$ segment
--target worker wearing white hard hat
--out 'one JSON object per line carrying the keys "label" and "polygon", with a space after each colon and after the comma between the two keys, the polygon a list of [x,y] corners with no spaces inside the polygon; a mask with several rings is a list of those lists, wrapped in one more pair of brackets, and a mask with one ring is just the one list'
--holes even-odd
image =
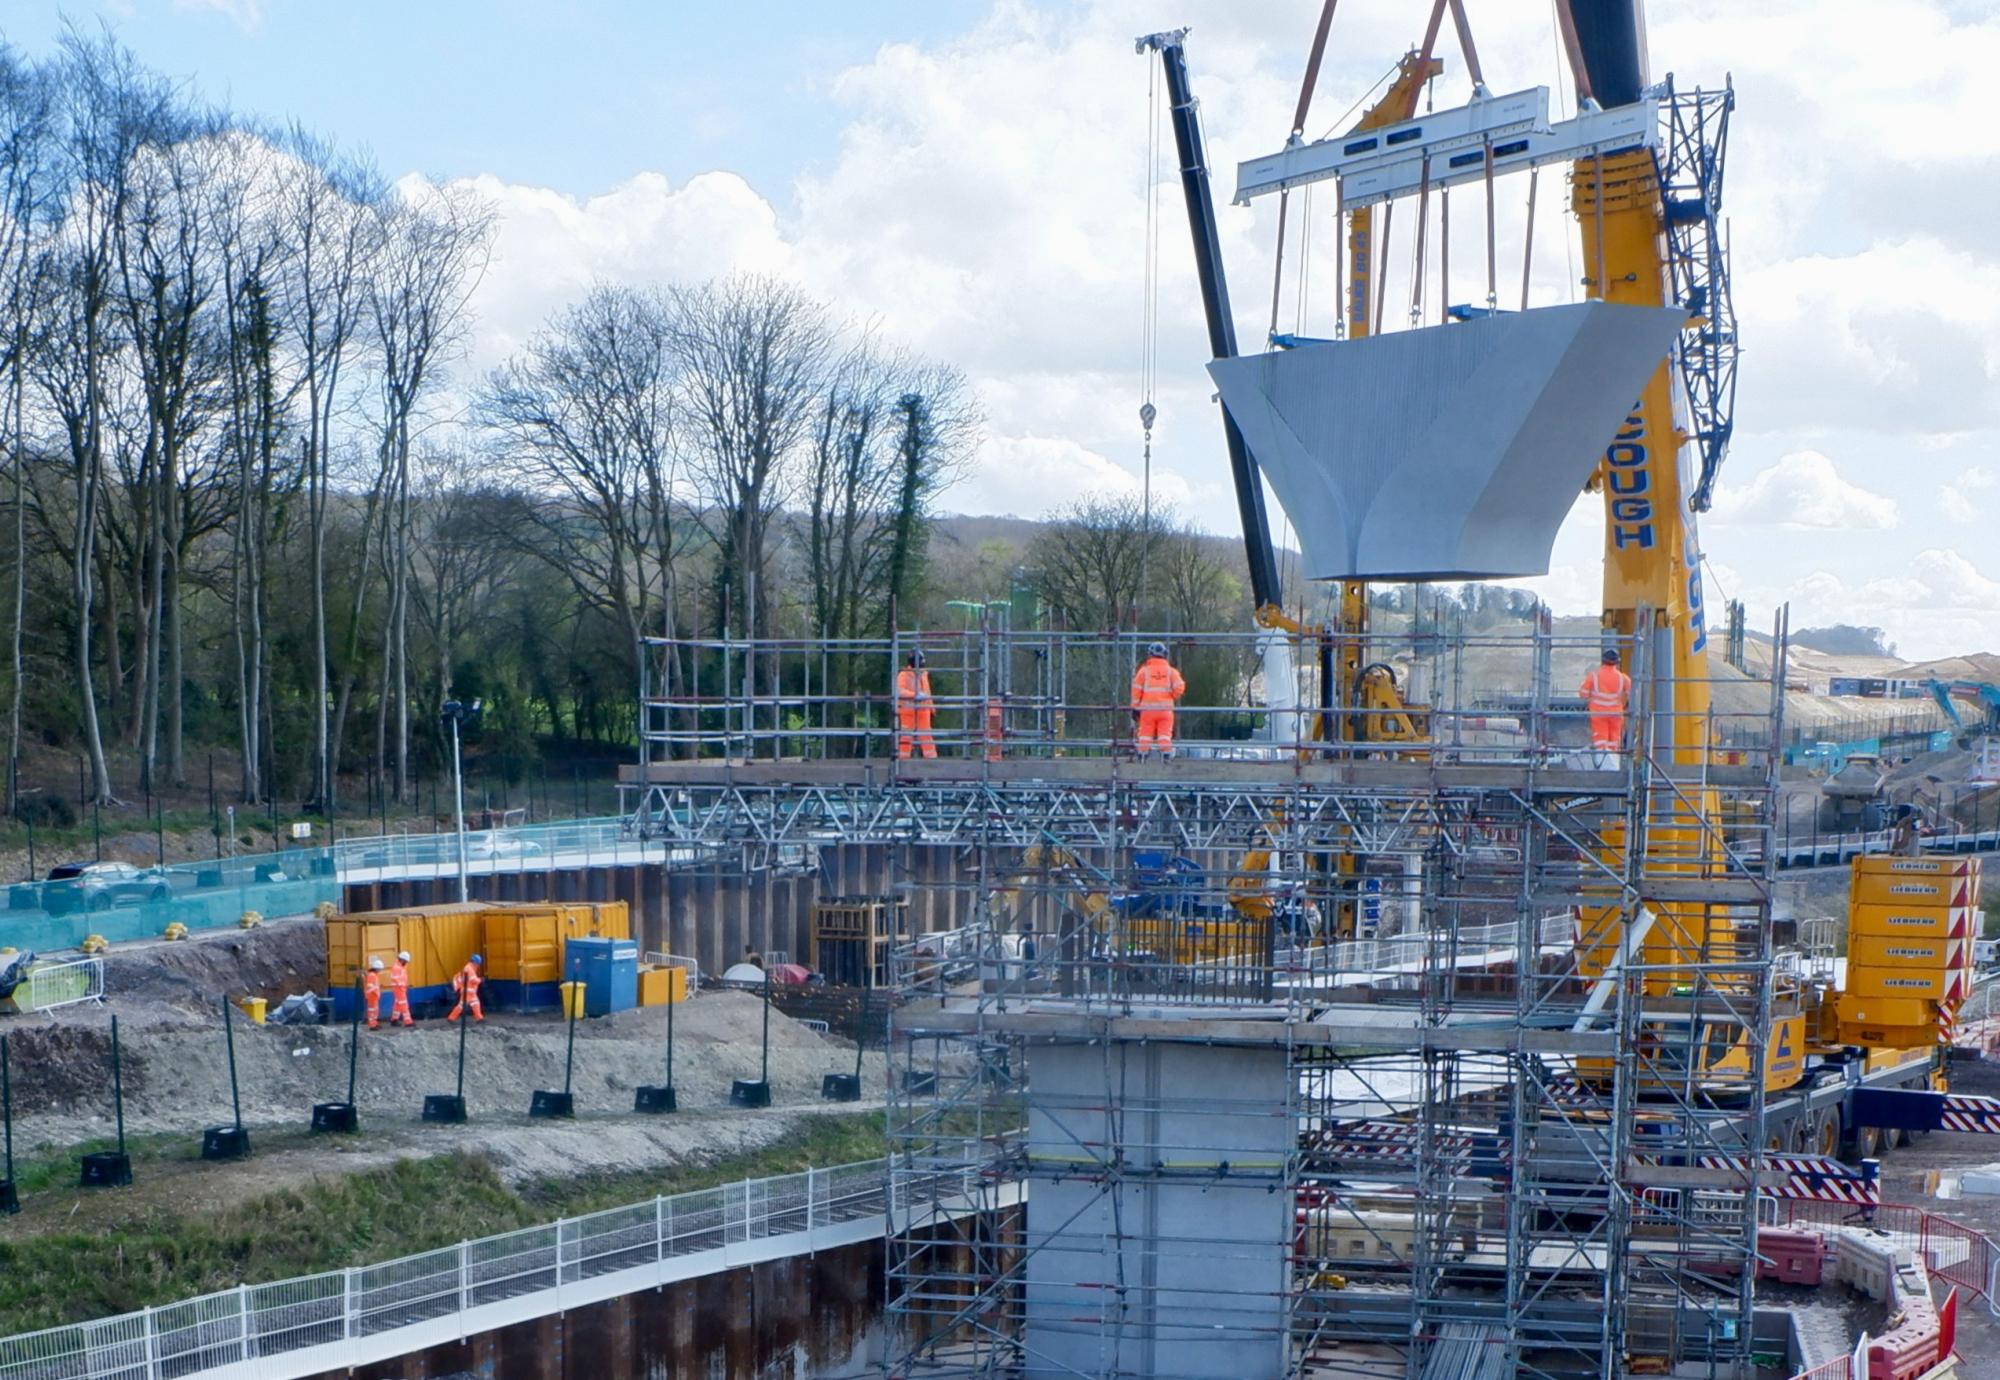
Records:
{"label": "worker wearing white hard hat", "polygon": [[370,959],[363,978],[363,1002],[367,1026],[371,1031],[378,1027],[382,989],[382,975],[385,965],[379,956]]}
{"label": "worker wearing white hard hat", "polygon": [[396,956],[396,960],[389,970],[389,982],[393,999],[391,1024],[409,1028],[415,1025],[409,1002],[409,965],[412,957],[408,951],[400,951]]}

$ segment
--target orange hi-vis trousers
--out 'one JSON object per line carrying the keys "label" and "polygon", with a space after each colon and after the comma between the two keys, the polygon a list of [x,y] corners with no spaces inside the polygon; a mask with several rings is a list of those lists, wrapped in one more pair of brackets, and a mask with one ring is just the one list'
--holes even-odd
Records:
{"label": "orange hi-vis trousers", "polygon": [[924,758],[932,759],[937,756],[932,730],[935,713],[928,670],[906,666],[898,672],[896,684],[896,710],[898,730],[896,741],[896,750],[898,759],[909,759],[914,749]]}
{"label": "orange hi-vis trousers", "polygon": [[462,971],[454,980],[454,987],[460,992],[460,1000],[453,1008],[446,1018],[448,1022],[458,1020],[463,1012],[469,1008],[472,1019],[483,1022],[483,1012],[479,997],[480,977]]}
{"label": "orange hi-vis trousers", "polygon": [[378,1022],[382,989],[380,974],[371,970],[365,974],[363,984],[363,998],[367,1028],[372,1030],[378,1028]]}
{"label": "orange hi-vis trousers", "polygon": [[1161,709],[1141,709],[1138,714],[1135,738],[1137,752],[1144,753],[1154,750],[1165,752],[1172,751],[1175,711],[1171,708]]}

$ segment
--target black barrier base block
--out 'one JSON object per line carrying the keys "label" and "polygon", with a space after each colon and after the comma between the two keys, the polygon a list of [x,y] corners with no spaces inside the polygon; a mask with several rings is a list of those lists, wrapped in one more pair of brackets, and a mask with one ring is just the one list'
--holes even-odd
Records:
{"label": "black barrier base block", "polygon": [[251,1154],[250,1136],[246,1128],[228,1126],[207,1128],[203,1134],[201,1156],[204,1161],[232,1161],[248,1158]]}
{"label": "black barrier base block", "polygon": [[314,1133],[355,1133],[359,1130],[358,1111],[354,1104],[336,1102],[313,1105],[311,1129]]}
{"label": "black barrier base block", "polygon": [[825,1074],[822,1083],[822,1100],[839,1102],[855,1102],[861,1099],[861,1078],[854,1074]]}
{"label": "black barrier base block", "polygon": [[771,1090],[768,1081],[740,1079],[733,1082],[730,1098],[732,1105],[749,1108],[760,1108],[771,1106]]}
{"label": "black barrier base block", "polygon": [[534,1118],[574,1118],[574,1103],[572,1093],[541,1090],[534,1090],[528,1115]]}
{"label": "black barrier base block", "polygon": [[133,1181],[129,1155],[120,1152],[106,1151],[86,1154],[82,1157],[80,1182],[82,1187],[116,1187],[129,1186]]}
{"label": "black barrier base block", "polygon": [[903,1081],[905,1091],[918,1094],[927,1094],[935,1092],[937,1084],[936,1074],[932,1071],[918,1070],[905,1070]]}
{"label": "black barrier base block", "polygon": [[425,1095],[421,1116],[423,1122],[446,1124],[459,1124],[468,1121],[465,1099],[458,1094]]}
{"label": "black barrier base block", "polygon": [[10,1215],[18,1213],[20,1209],[18,1194],[14,1182],[10,1180],[0,1180],[0,1214]]}
{"label": "black barrier base block", "polygon": [[673,1086],[650,1086],[642,1085],[635,1088],[635,1113],[654,1114],[677,1112],[677,1096]]}

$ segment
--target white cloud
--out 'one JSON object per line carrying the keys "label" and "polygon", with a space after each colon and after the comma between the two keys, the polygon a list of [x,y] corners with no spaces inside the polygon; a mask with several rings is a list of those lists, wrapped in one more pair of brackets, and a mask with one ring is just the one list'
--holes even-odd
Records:
{"label": "white cloud", "polygon": [[1884,530],[1896,528],[1900,520],[1897,500],[1845,480],[1832,460],[1816,450],[1789,453],[1739,487],[1723,485],[1716,494],[1714,510],[1718,522],[1742,525],[1824,530]]}
{"label": "white cloud", "polygon": [[[740,269],[784,274],[895,340],[965,369],[986,409],[989,438],[976,472],[944,498],[951,509],[1041,515],[1087,492],[1138,485],[1141,321],[1148,212],[1146,93],[1157,61],[1133,55],[1130,37],[1160,22],[1151,0],[997,0],[968,32],[923,44],[890,43],[827,82],[828,118],[842,123],[835,153],[785,187],[756,187],[723,170],[675,184],[645,171],[588,200],[477,177],[501,216],[494,264],[479,292],[475,364],[491,365],[592,282],[697,278]],[[1967,579],[1950,572],[1900,498],[1936,491],[1923,520],[1977,521],[2000,463],[2000,249],[1978,230],[1978,169],[2000,165],[1984,73],[2000,66],[2000,12],[1961,0],[1886,0],[1829,14],[1826,0],[1690,0],[1652,13],[1654,75],[1712,84],[1732,70],[1742,101],[1731,132],[1729,209],[1744,353],[1737,440],[1707,531],[1755,625],[1787,595],[1825,608],[1818,621],[1858,621],[1857,598],[1900,641],[1989,636]],[[1185,0],[1190,43],[1243,348],[1254,349],[1268,321],[1276,205],[1228,206],[1234,163],[1280,146],[1314,7]],[[1156,191],[1159,219],[1156,491],[1215,532],[1235,527],[1171,139],[1165,138]],[[1322,135],[1413,36],[1408,15],[1342,6],[1308,134]],[[1495,0],[1477,35],[1495,89],[1565,82],[1545,3]],[[1311,259],[1289,244],[1280,327],[1292,327],[1299,270],[1310,268],[1305,331],[1330,332],[1336,256],[1326,198],[1293,204],[1292,226],[1313,226]],[[1583,270],[1560,198],[1543,185],[1532,277],[1537,301],[1569,300]],[[1550,575],[1530,584],[1565,609],[1597,606],[1600,542],[1588,513],[1567,527]],[[1479,300],[1484,288],[1477,199],[1453,200],[1452,301]],[[1500,299],[1520,274],[1518,205],[1499,203]],[[1399,211],[1387,300],[1407,303],[1408,219]],[[1822,542],[1789,533],[1890,533],[1846,549],[1832,572]],[[1463,73],[1447,32],[1439,105],[1461,99]],[[1950,610],[1924,608],[1936,582],[1957,592]],[[260,0],[185,0],[254,15]],[[1885,196],[1903,178],[1923,191]]]}
{"label": "white cloud", "polygon": [[1919,552],[1900,570],[1860,578],[1820,568],[1782,587],[1759,588],[1750,594],[1766,607],[1789,602],[1793,628],[1848,623],[1885,627],[1900,657],[1920,661],[2000,645],[2000,581],[1986,575],[1963,553],[1953,548],[1928,548]]}
{"label": "white cloud", "polygon": [[699,280],[738,271],[784,273],[791,268],[794,251],[781,234],[775,209],[736,173],[705,172],[677,188],[657,173],[643,172],[599,196],[579,200],[545,188],[508,184],[487,174],[462,180],[493,207],[497,222],[491,262],[471,304],[480,325],[473,355],[480,366],[492,366],[516,351],[556,309],[577,299],[598,281],[638,283]]}
{"label": "white cloud", "polygon": [[1960,471],[1951,482],[1943,486],[1939,492],[1940,507],[1949,521],[1964,524],[1976,521],[1982,514],[1982,510],[1972,497],[1975,492],[1991,488],[2000,483],[2000,475],[1982,466],[1972,466]]}
{"label": "white cloud", "polygon": [[264,17],[264,0],[173,0],[176,10],[219,13],[229,18],[245,31],[253,30],[260,26]]}

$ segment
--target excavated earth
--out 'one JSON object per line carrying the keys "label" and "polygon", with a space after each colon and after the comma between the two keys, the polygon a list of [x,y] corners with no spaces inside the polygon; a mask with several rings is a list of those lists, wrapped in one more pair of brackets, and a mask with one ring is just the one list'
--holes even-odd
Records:
{"label": "excavated earth", "polygon": [[[364,1131],[358,1137],[304,1137],[312,1105],[346,1097],[351,1033],[348,1025],[258,1026],[239,1015],[233,1026],[243,1116],[258,1146],[258,1158],[220,1174],[189,1173],[201,1193],[238,1197],[313,1172],[350,1172],[408,1156],[477,1148],[511,1183],[570,1173],[627,1171],[757,1149],[795,1127],[801,1114],[866,1109],[820,1102],[822,1075],[854,1071],[854,1046],[771,1011],[769,1067],[774,1106],[756,1113],[730,1108],[731,1082],[758,1077],[765,1011],[755,994],[711,988],[675,1008],[673,1080],[681,1113],[647,1118],[632,1114],[634,1087],[666,1082],[666,1010],[652,1007],[576,1024],[572,1081],[577,1111],[575,1122],[531,1121],[526,1115],[533,1090],[563,1088],[570,1031],[556,1013],[493,1013],[467,1031],[465,1086],[469,1125],[433,1127],[418,1120],[424,1095],[454,1091],[460,1042],[457,1027],[433,1018],[412,1029],[361,1030],[355,1091]],[[110,1058],[112,1017],[117,1016],[127,1133],[189,1135],[232,1120],[227,1056],[219,997],[260,994],[271,1001],[318,986],[324,965],[318,922],[307,919],[187,942],[122,946],[108,958],[106,1004],[0,1018],[11,1047],[17,1155],[105,1139],[114,1131]],[[872,1097],[883,1087],[882,1055],[870,1050],[863,1084]]]}

